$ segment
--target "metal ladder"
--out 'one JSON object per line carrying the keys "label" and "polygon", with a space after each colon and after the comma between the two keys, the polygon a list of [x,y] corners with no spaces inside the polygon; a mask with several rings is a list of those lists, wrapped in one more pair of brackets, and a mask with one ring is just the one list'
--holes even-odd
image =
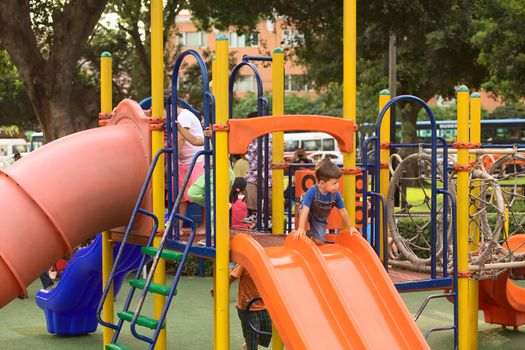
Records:
{"label": "metal ladder", "polygon": [[[210,154],[212,151],[201,151],[195,154],[178,195],[165,226],[163,235],[158,248],[151,246],[158,228],[158,217],[140,207],[159,157],[165,153],[173,152],[171,148],[159,150],[155,156],[137,201],[130,221],[127,227],[118,253],[115,259],[114,265],[97,309],[97,319],[100,324],[115,330],[112,343],[106,345],[106,349],[113,350],[129,348],[117,342],[124,323],[129,321],[131,332],[134,337],[149,344],[149,349],[153,349],[161,331],[165,326],[165,319],[172,300],[176,293],[176,289],[196,233],[196,226],[192,220],[177,213],[178,207],[192,171],[198,157],[204,154]],[[131,288],[122,311],[117,313],[119,321],[116,325],[102,320],[101,314],[104,302],[115,277],[115,268],[122,256],[123,248],[128,241],[132,227],[138,214],[150,217],[154,223],[147,245],[141,248],[141,252],[144,254],[134,279],[129,281]],[[180,253],[167,250],[164,247],[176,219],[181,220],[189,224],[192,230],[184,252]],[[171,286],[157,284],[152,282],[155,271],[160,259],[165,259],[179,262],[178,268]],[[165,296],[166,300],[160,318],[157,320],[141,314],[142,309],[147,295],[152,293]],[[134,312],[129,309],[137,288],[142,290]],[[146,279],[141,279],[140,275],[144,266],[152,257],[152,264]],[[153,335],[149,337],[139,333],[136,327],[137,325],[154,330]]]}

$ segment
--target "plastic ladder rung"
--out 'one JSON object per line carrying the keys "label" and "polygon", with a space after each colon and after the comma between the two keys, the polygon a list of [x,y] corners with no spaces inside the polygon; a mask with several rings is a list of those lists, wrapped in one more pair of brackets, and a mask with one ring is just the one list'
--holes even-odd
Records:
{"label": "plastic ladder rung", "polygon": [[[181,262],[183,254],[181,253],[168,250],[165,249],[161,252],[160,257],[162,258],[177,261]],[[141,252],[146,255],[152,256],[156,256],[158,249],[154,247],[153,247],[146,246],[141,248]]]}
{"label": "plastic ladder rung", "polygon": [[[139,315],[137,319],[137,324],[151,329],[156,329],[158,325],[158,321],[154,319],[150,318],[146,316]],[[134,316],[134,312],[118,312],[117,314],[119,318],[125,320],[129,322],[131,322]],[[161,328],[165,328],[163,324]]]}
{"label": "plastic ladder rung", "polygon": [[123,345],[117,344],[106,344],[105,349],[108,350],[130,350],[132,349],[128,347]]}
{"label": "plastic ladder rung", "polygon": [[[149,292],[166,296],[168,296],[170,291],[170,287],[163,285],[154,283],[150,283],[148,290]],[[133,279],[129,281],[129,283],[132,287],[140,289],[144,289],[146,282],[146,280],[142,279]],[[174,294],[175,296],[176,294],[176,289]]]}

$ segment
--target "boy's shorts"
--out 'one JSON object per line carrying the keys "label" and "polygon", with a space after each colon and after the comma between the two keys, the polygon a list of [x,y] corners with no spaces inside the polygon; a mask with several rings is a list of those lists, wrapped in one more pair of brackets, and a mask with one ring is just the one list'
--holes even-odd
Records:
{"label": "boy's shorts", "polygon": [[[241,322],[243,334],[246,344],[246,348],[249,350],[256,350],[259,345],[265,347],[269,347],[271,340],[271,335],[262,335],[255,333],[248,323],[248,314],[246,310],[237,309],[239,317]],[[266,309],[258,311],[250,311],[250,317],[251,321],[255,328],[261,331],[270,332],[272,331],[272,322],[268,312]]]}

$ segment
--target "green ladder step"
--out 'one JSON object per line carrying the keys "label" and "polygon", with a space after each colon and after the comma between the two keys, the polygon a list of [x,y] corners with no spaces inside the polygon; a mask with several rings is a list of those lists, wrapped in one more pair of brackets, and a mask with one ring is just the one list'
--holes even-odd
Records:
{"label": "green ladder step", "polygon": [[[160,255],[161,258],[178,261],[179,262],[182,260],[183,254],[181,253],[163,249]],[[154,247],[146,246],[145,246],[141,248],[141,252],[146,255],[152,256],[156,256],[158,249]]]}
{"label": "green ladder step", "polygon": [[123,345],[115,344],[106,344],[105,350],[130,350],[132,349],[128,347]]}
{"label": "green ladder step", "polygon": [[[137,324],[151,329],[156,329],[158,325],[158,321],[154,319],[145,316],[139,315],[137,319]],[[134,315],[134,312],[118,312],[117,314],[119,318],[125,320],[129,322],[131,322],[132,319]],[[164,328],[164,325],[161,327]]]}
{"label": "green ladder step", "polygon": [[[170,287],[164,285],[158,284],[152,282],[149,287],[148,290],[150,292],[166,296],[168,296],[170,291]],[[144,289],[146,282],[146,280],[142,279],[133,279],[129,281],[129,284],[133,287],[140,289]],[[176,289],[174,295],[176,295]]]}

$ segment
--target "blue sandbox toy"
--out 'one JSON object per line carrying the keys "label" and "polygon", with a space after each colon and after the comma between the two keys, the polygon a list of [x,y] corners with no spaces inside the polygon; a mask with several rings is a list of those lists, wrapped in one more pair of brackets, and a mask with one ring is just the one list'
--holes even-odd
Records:
{"label": "blue sandbox toy", "polygon": [[[102,237],[100,233],[91,245],[76,252],[68,264],[56,288],[50,291],[40,290],[36,296],[37,305],[45,312],[47,327],[49,333],[60,335],[80,335],[95,332],[97,328],[96,312],[102,293]],[[137,269],[143,256],[140,250],[140,246],[127,244],[118,267],[115,280],[115,297],[118,292],[128,273]],[[114,258],[121,244],[116,244],[113,250]]]}

